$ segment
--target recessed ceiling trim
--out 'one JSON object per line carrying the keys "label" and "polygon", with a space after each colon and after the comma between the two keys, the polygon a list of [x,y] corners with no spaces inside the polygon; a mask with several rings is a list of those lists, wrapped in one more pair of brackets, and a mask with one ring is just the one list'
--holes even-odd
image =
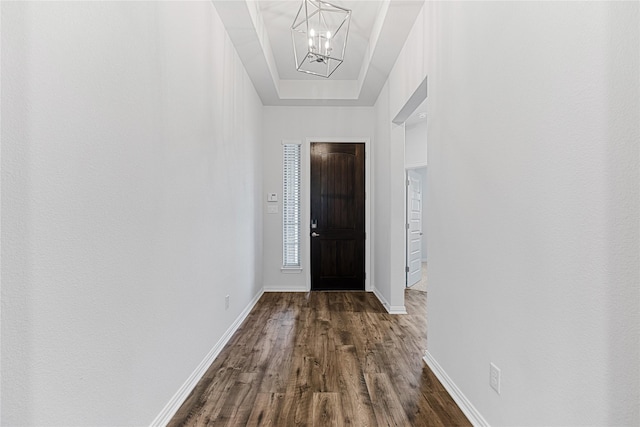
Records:
{"label": "recessed ceiling trim", "polygon": [[250,2],[246,2],[249,13],[252,19],[252,22],[258,38],[261,44],[264,55],[271,75],[275,85],[280,79],[276,63],[274,58],[273,53],[262,15],[257,2],[252,1]]}
{"label": "recessed ceiling trim", "polygon": [[375,46],[377,45],[381,31],[385,21],[390,4],[390,0],[384,0],[381,5],[375,22],[369,37],[369,41],[358,79],[360,89],[361,89],[371,63],[371,59],[375,50]]}
{"label": "recessed ceiling trim", "polygon": [[[349,80],[318,79],[298,80],[280,79],[272,48],[291,50],[289,46],[272,46],[258,1],[236,0],[212,0],[235,48],[264,105],[346,105],[373,106],[402,48],[423,4],[422,0],[384,0],[375,4],[378,15],[372,28],[362,65],[357,79]],[[290,1],[291,5],[295,8],[295,1]],[[292,58],[291,67],[296,62]]]}
{"label": "recessed ceiling trim", "polygon": [[274,100],[278,99],[277,87],[274,78],[274,73],[270,70],[268,56],[272,53],[268,44],[261,41],[256,28],[255,22],[251,15],[249,6],[247,1],[222,1],[212,0],[232,43],[246,70],[263,104],[267,105]]}
{"label": "recessed ceiling trim", "polygon": [[307,80],[280,80],[279,85],[279,95],[281,100],[296,99],[341,100],[339,99],[350,100],[358,100],[359,96],[359,90],[357,81],[353,80],[315,80],[311,81]]}

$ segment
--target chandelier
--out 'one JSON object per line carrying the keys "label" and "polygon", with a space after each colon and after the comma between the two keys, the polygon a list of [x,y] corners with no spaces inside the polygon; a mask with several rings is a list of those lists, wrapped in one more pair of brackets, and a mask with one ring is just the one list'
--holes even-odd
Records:
{"label": "chandelier", "polygon": [[291,28],[295,59],[297,71],[328,78],[343,62],[350,22],[351,10],[344,8],[319,0],[303,0]]}

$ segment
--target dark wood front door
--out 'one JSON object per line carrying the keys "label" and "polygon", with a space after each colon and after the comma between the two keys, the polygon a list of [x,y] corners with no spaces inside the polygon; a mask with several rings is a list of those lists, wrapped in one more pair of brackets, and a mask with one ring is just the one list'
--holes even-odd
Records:
{"label": "dark wood front door", "polygon": [[364,143],[311,143],[311,264],[312,290],[364,290],[365,254],[365,164]]}

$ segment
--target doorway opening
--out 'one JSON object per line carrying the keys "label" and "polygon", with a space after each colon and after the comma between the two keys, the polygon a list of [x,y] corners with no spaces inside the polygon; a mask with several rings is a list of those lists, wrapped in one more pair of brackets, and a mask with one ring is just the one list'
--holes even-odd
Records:
{"label": "doorway opening", "polygon": [[405,224],[405,258],[405,278],[403,285],[403,289],[418,289],[414,287],[422,281],[423,265],[423,257],[426,262],[426,234],[427,228],[424,214],[427,191],[426,173],[421,170],[427,167],[427,88],[428,78],[426,76],[391,122],[401,127],[404,146],[404,167],[402,172],[396,169],[395,173],[403,173],[405,182],[405,195],[403,205]]}
{"label": "doorway opening", "polygon": [[[303,203],[302,218],[302,255],[304,264],[311,267],[306,270],[307,290],[357,290],[372,291],[371,256],[371,198],[366,195],[371,194],[370,137],[307,137],[303,145],[303,182],[302,197]],[[351,172],[363,179],[362,203],[364,210],[364,218],[350,209],[345,209],[344,203],[349,204],[347,193],[348,188],[339,182],[331,181],[336,173],[346,173],[350,163],[356,161],[355,151],[359,151],[364,163],[362,172]],[[336,238],[335,232],[346,231],[351,227],[343,227],[344,222],[350,218],[334,218],[328,223],[319,216],[333,213],[350,211],[350,216],[357,216],[364,221],[364,232],[360,227],[356,233],[363,237],[362,244],[356,238],[350,242]],[[323,169],[328,173],[324,190],[320,187],[319,194],[320,203],[314,205],[313,198],[314,187],[312,171],[315,156],[321,173]],[[353,257],[353,264],[342,259],[345,253],[353,253],[350,249],[356,246],[362,247],[363,263],[358,255]],[[328,229],[323,229],[328,224]],[[315,256],[320,252],[320,257]]]}
{"label": "doorway opening", "polygon": [[310,152],[311,179],[310,183],[311,215],[311,290],[365,290],[365,148],[363,143],[311,143]]}
{"label": "doorway opening", "polygon": [[426,98],[405,121],[405,174],[406,178],[405,197],[406,202],[405,207],[406,228],[405,241],[405,263],[406,279],[405,284],[407,288],[426,292],[427,288],[426,275],[427,250],[426,217],[425,213],[427,180],[427,121]]}
{"label": "doorway opening", "polygon": [[427,166],[422,167],[412,168],[406,169],[407,186],[406,197],[407,231],[405,239],[406,243],[406,287],[414,290],[418,290],[426,292],[426,265],[427,261],[426,232],[426,216],[424,213],[426,180]]}

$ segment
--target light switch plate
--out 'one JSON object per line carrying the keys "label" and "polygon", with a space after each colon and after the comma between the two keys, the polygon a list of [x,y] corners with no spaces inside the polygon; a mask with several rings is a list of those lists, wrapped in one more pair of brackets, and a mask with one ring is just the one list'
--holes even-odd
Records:
{"label": "light switch plate", "polygon": [[277,193],[268,193],[268,202],[278,202]]}
{"label": "light switch plate", "polygon": [[497,367],[497,366],[492,363],[490,363],[490,385],[499,395],[500,393],[501,370]]}

